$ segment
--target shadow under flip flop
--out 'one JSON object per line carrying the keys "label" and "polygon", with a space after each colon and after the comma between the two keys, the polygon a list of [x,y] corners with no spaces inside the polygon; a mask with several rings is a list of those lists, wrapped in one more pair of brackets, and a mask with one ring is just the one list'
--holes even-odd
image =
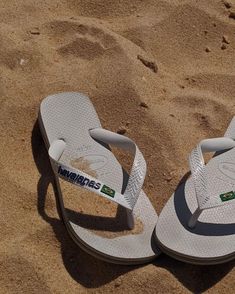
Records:
{"label": "shadow under flip flop", "polygon": [[[61,245],[61,252],[64,265],[66,269],[72,278],[79,283],[88,288],[95,288],[114,280],[125,273],[137,268],[137,266],[127,266],[111,264],[108,263],[95,258],[79,248],[70,237],[62,221],[59,219],[51,217],[46,214],[45,207],[48,186],[52,183],[54,191],[58,213],[61,217],[60,208],[58,204],[57,190],[55,184],[53,173],[46,148],[40,133],[38,122],[36,122],[33,128],[31,142],[34,159],[41,176],[39,180],[37,188],[38,194],[38,202],[37,207],[39,215],[52,227],[56,237]],[[82,223],[86,223],[87,215],[83,216]],[[99,223],[95,222],[99,228]],[[87,227],[91,228],[92,224]],[[123,213],[120,210],[119,213]],[[73,214],[77,214],[74,211]]]}
{"label": "shadow under flip flop", "polygon": [[202,293],[212,287],[224,278],[226,274],[230,272],[233,268],[235,263],[232,261],[224,264],[212,265],[204,266],[206,265],[195,265],[186,263],[173,259],[163,254],[159,257],[158,261],[154,262],[155,266],[164,268],[171,272],[171,274],[175,276],[179,282],[183,284],[183,286],[193,293]]}

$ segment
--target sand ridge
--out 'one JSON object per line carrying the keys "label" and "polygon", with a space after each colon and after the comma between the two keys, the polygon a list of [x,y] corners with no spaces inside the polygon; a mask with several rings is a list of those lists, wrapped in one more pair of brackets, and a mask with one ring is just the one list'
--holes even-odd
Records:
{"label": "sand ridge", "polygon": [[[175,261],[163,255],[151,264],[138,267],[130,267],[111,265],[97,260],[80,250],[69,237],[58,215],[53,187],[53,180],[47,155],[37,124],[38,109],[42,99],[50,94],[63,91],[78,91],[89,95],[97,110],[103,126],[109,130],[122,132],[134,139],[145,156],[148,166],[144,190],[159,213],[180,180],[188,170],[187,155],[198,141],[206,137],[222,136],[235,111],[234,95],[235,89],[235,21],[231,14],[235,11],[235,1],[151,0],[144,1],[138,0],[133,1],[67,0],[57,1],[11,0],[0,2],[0,139],[0,159],[1,165],[0,188],[0,293],[202,293],[233,293],[235,288],[233,262],[224,265],[209,267],[194,266]],[[120,154],[120,158],[128,166],[132,160]],[[148,64],[155,64],[158,70],[151,70]]]}

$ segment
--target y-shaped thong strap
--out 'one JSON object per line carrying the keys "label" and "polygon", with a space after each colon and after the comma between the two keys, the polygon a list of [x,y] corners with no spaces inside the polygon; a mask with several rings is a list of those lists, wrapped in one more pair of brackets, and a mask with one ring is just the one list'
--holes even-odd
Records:
{"label": "y-shaped thong strap", "polygon": [[198,219],[202,211],[202,210],[219,206],[224,205],[219,201],[211,198],[207,191],[207,181],[205,171],[205,164],[203,156],[203,153],[208,152],[213,152],[220,151],[233,148],[235,147],[235,141],[230,138],[222,137],[220,138],[206,139],[201,141],[191,153],[189,157],[189,162],[196,195],[198,204],[198,207],[190,219],[188,224],[191,228],[195,226]]}
{"label": "y-shaped thong strap", "polygon": [[[60,139],[53,141],[49,149],[49,155],[54,172],[57,176],[77,186],[82,187],[121,205],[126,208],[131,212],[133,209],[137,201],[142,188],[146,172],[146,163],[144,157],[135,143],[130,139],[126,137],[101,128],[99,128],[90,130],[90,134],[93,139],[122,148],[129,151],[134,155],[134,159],[129,178],[126,188],[123,194],[109,186],[109,185],[89,175],[81,170],[73,168],[72,166],[62,163],[60,159],[66,147],[66,143],[64,140]],[[133,224],[129,225],[133,227]]]}

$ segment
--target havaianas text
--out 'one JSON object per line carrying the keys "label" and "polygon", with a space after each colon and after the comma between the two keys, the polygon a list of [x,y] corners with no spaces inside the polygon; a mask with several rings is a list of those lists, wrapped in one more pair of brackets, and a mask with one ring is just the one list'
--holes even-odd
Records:
{"label": "havaianas text", "polygon": [[69,171],[64,168],[60,168],[62,167],[60,166],[59,165],[58,172],[61,176],[68,178],[67,179],[72,182],[77,183],[82,186],[87,186],[91,188],[93,188],[97,190],[100,188],[101,184],[87,178],[76,173]]}

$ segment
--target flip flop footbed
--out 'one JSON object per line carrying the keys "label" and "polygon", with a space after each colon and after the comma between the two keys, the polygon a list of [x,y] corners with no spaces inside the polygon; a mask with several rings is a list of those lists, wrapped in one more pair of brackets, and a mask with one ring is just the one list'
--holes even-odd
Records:
{"label": "flip flop footbed", "polygon": [[[97,179],[97,183],[93,184],[95,189],[96,185],[101,181],[105,183],[114,190],[121,193],[125,188],[126,183],[128,179],[123,171],[121,166],[107,145],[93,139],[88,132],[92,129],[101,128],[100,122],[96,112],[88,97],[82,94],[76,93],[63,93],[50,96],[43,100],[41,105],[39,118],[42,132],[49,146],[56,140],[61,139],[65,141],[66,147],[59,161],[84,171]],[[160,251],[152,244],[151,240],[153,232],[157,219],[157,215],[148,198],[142,190],[133,211],[134,217],[142,224],[142,230],[137,234],[132,234],[132,231],[121,236],[117,236],[109,238],[102,236],[102,232],[95,234],[96,227],[92,230],[92,226],[91,222],[97,221],[98,229],[102,231],[102,227],[99,226],[98,220],[103,221],[101,217],[93,216],[89,215],[86,211],[78,213],[75,208],[79,206],[79,199],[76,199],[75,191],[67,187],[63,180],[57,178],[58,189],[63,217],[69,230],[76,242],[90,253],[106,260],[118,263],[139,263],[146,262],[154,258]],[[83,201],[90,201],[91,203],[86,205],[89,209],[93,204],[98,206],[99,200],[102,206],[107,205],[107,209],[103,207],[99,210],[109,211],[108,201],[103,199],[94,194],[93,199],[90,195],[86,198],[91,192],[79,189],[77,193]],[[112,221],[113,231],[115,231],[115,219],[106,214],[106,221]],[[67,202],[70,209],[65,209],[63,202]],[[76,203],[73,209],[71,204],[74,203],[71,199],[75,199]],[[124,208],[118,205],[118,210],[123,212]],[[106,226],[104,223],[103,231]]]}
{"label": "flip flop footbed", "polygon": [[160,215],[156,228],[156,240],[162,250],[176,258],[194,263],[210,264],[223,262],[235,258],[235,216],[234,212],[235,206],[235,147],[215,156],[209,161],[205,167],[205,174],[207,185],[207,192],[211,200],[224,202],[225,205],[220,206],[203,210],[194,228],[189,228],[188,224],[191,217],[197,208],[198,204],[193,180],[191,176],[183,183],[179,185],[175,192],[169,200]]}

